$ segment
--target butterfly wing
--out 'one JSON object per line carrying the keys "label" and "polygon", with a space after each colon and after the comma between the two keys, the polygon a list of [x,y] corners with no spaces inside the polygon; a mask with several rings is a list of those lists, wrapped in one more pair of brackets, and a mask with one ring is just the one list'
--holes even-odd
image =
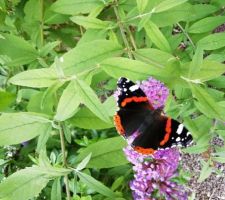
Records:
{"label": "butterfly wing", "polygon": [[146,154],[150,152],[154,152],[155,150],[168,148],[176,146],[180,146],[185,147],[189,145],[192,141],[192,137],[190,133],[184,126],[184,125],[170,118],[158,114],[153,114],[149,120],[147,121],[151,122],[140,130],[140,133],[138,137],[136,137],[132,144],[135,150],[136,150],[141,153]]}
{"label": "butterfly wing", "polygon": [[152,112],[153,109],[146,96],[144,92],[140,89],[138,85],[135,84],[131,81],[123,77],[119,79],[117,84],[118,88],[118,97],[117,101],[119,109],[114,116],[114,121],[117,131],[122,135],[126,137],[130,136],[131,135],[138,129],[142,122],[148,114]]}

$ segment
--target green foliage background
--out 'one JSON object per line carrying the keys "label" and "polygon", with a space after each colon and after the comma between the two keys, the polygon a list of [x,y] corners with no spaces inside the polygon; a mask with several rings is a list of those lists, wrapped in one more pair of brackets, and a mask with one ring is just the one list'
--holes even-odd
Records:
{"label": "green foliage background", "polygon": [[[184,122],[194,136],[196,145],[183,150],[189,153],[203,153],[212,147],[209,141],[216,135],[225,139],[225,130],[223,122],[225,121],[225,102],[224,98],[225,78],[223,74],[225,70],[225,33],[217,27],[225,22],[224,10],[225,0],[72,0],[11,0],[0,0],[0,143],[0,181],[0,200],[49,199],[53,200],[70,199],[76,200],[131,199],[128,181],[132,178],[132,170],[121,150],[126,144],[117,134],[114,128],[112,117],[117,107],[112,94],[116,87],[116,81],[122,75],[135,81],[147,79],[150,75],[165,83],[171,89],[165,110],[168,115]],[[210,154],[207,162],[203,162],[203,168],[200,181],[204,180],[212,171],[214,162],[225,162],[225,150],[222,146]]]}

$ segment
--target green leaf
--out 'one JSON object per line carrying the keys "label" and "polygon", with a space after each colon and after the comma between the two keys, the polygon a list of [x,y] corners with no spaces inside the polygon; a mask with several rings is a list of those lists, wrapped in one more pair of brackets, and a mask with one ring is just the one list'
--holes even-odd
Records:
{"label": "green leaf", "polygon": [[153,12],[156,13],[162,12],[170,9],[184,3],[188,1],[189,0],[165,0],[163,1],[153,8]]}
{"label": "green leaf", "polygon": [[183,152],[193,154],[193,153],[195,154],[199,154],[204,152],[208,150],[209,146],[209,142],[211,138],[210,135],[211,134],[205,133],[199,137],[196,142],[196,145],[188,147],[182,150]]}
{"label": "green leaf", "polygon": [[121,53],[122,53],[122,48],[118,44],[111,41],[103,40],[95,40],[90,42],[81,44],[77,46],[76,47],[65,54],[60,59],[61,63],[60,63],[63,70],[66,75],[71,75],[76,74],[76,75],[84,71],[84,70],[87,71],[94,68],[103,60],[107,58],[112,57]]}
{"label": "green leaf", "polygon": [[52,186],[51,195],[51,200],[61,200],[62,198],[61,192],[62,193],[61,189],[61,185],[60,180],[62,178],[58,178],[56,179],[55,179]]}
{"label": "green leaf", "polygon": [[8,177],[4,181],[0,183],[0,199],[3,200],[27,200],[32,198],[38,196],[42,189],[46,186],[50,179],[67,174],[70,171],[61,169],[53,168],[46,168],[35,166],[32,167],[29,167],[16,172]]}
{"label": "green leaf", "polygon": [[[196,82],[198,83],[207,81],[218,77],[225,72],[225,65],[215,61],[203,60],[200,70],[195,73],[192,73],[192,74],[189,79],[190,82]],[[182,71],[181,76],[184,77],[188,77],[188,74],[190,69],[189,65],[185,65],[187,66],[182,66]]]}
{"label": "green leaf", "polygon": [[58,0],[52,5],[51,9],[55,11],[56,12],[69,15],[75,15],[81,13],[88,13],[92,11],[94,9],[100,6],[104,6],[103,1],[95,0],[75,0],[71,2],[71,0]]}
{"label": "green leaf", "polygon": [[31,87],[40,88],[44,87],[48,87],[60,80],[59,79],[54,69],[50,68],[44,68],[42,69],[35,69],[22,72],[18,74],[17,74],[11,78],[10,78],[9,82],[16,85]]}
{"label": "green leaf", "polygon": [[188,77],[192,77],[195,73],[200,71],[202,65],[203,59],[203,49],[201,49],[198,45],[197,48],[193,57],[193,59],[190,64],[189,70]]}
{"label": "green leaf", "polygon": [[82,80],[77,79],[73,81],[76,85],[76,90],[81,102],[82,103],[86,105],[92,112],[102,120],[106,122],[110,122],[108,114],[106,110],[102,104],[101,103],[97,96],[90,86]]}
{"label": "green leaf", "polygon": [[10,93],[8,92],[0,91],[0,100],[1,98],[0,105],[0,112],[4,111],[8,108],[9,108],[10,105],[14,102],[15,102],[16,97],[15,94]]}
{"label": "green leaf", "polygon": [[92,154],[91,152],[87,157],[86,157],[77,165],[76,170],[80,171],[86,167],[91,158]]}
{"label": "green leaf", "polygon": [[204,17],[216,12],[217,10],[218,9],[214,6],[207,4],[197,4],[193,5],[188,3],[183,3],[185,4],[179,5],[166,11],[158,13],[154,13],[150,19],[160,27],[171,26],[171,24],[175,24],[178,22],[185,21],[189,22],[204,18]]}
{"label": "green leaf", "polygon": [[198,46],[205,50],[213,50],[221,48],[225,46],[225,33],[214,33],[216,34],[212,34],[205,37],[198,41],[197,45],[200,45]]}
{"label": "green leaf", "polygon": [[137,4],[137,6],[139,13],[143,13],[148,4],[149,1],[147,0],[136,0]]}
{"label": "green leaf", "polygon": [[167,64],[170,61],[175,59],[176,58],[172,55],[163,51],[157,49],[151,48],[145,48],[143,49],[139,49],[133,52],[134,55],[136,59],[160,68],[164,68]]}
{"label": "green leaf", "polygon": [[191,25],[188,29],[188,32],[191,33],[201,33],[210,32],[215,28],[220,25],[224,23],[225,19],[225,16],[215,16],[211,17],[207,17],[200,20]]}
{"label": "green leaf", "polygon": [[24,113],[21,112],[17,113],[3,113],[0,117],[0,146],[7,145],[16,144],[24,142],[33,138],[39,135],[48,131],[50,126],[51,126],[50,122],[48,119],[33,113]]}
{"label": "green leaf", "polygon": [[41,109],[45,109],[44,108],[49,102],[54,101],[54,98],[58,89],[65,83],[63,82],[57,82],[57,83],[52,85],[44,91],[43,96],[42,94],[41,105]]}
{"label": "green leaf", "polygon": [[150,75],[161,74],[162,70],[158,68],[142,62],[141,61],[133,60],[126,58],[120,57],[116,57],[118,58],[110,58],[103,61],[100,65],[105,72],[111,76],[117,79],[122,76],[126,75],[126,77],[132,80],[140,80],[147,79]]}
{"label": "green leaf", "polygon": [[200,175],[197,181],[199,182],[199,183],[203,181],[210,176],[213,171],[213,169],[214,168],[210,167],[210,161],[207,162],[203,161],[202,162],[202,166],[203,166],[201,170]]}
{"label": "green leaf", "polygon": [[146,23],[144,27],[147,35],[154,44],[161,50],[167,52],[171,52],[171,48],[167,40],[160,30],[159,29],[156,24],[155,25],[152,21],[148,21],[148,23]]}
{"label": "green leaf", "polygon": [[42,56],[43,57],[48,55],[54,48],[60,44],[60,41],[56,41],[54,42],[50,42],[45,45],[45,46],[40,49],[40,56]]}
{"label": "green leaf", "polygon": [[114,127],[113,123],[107,123],[98,118],[96,115],[91,112],[88,108],[85,107],[80,109],[79,110],[75,115],[74,117],[70,119],[70,123],[75,126],[80,128],[87,129],[94,129],[98,130],[101,129],[105,129],[109,128]]}
{"label": "green leaf", "polygon": [[70,18],[74,23],[75,23],[86,28],[87,30],[88,28],[95,29],[105,29],[109,28],[109,27],[111,23],[110,21],[103,21],[99,19],[93,17],[75,16]]}
{"label": "green leaf", "polygon": [[184,118],[184,122],[187,127],[192,134],[195,138],[199,138],[199,137],[208,133],[209,133],[210,129],[211,128],[213,124],[212,125],[212,120],[208,118],[204,115],[201,115],[196,118],[192,119],[188,117]]}
{"label": "green leaf", "polygon": [[117,197],[116,196],[116,194],[110,189],[104,185],[103,184],[92,177],[86,174],[81,172],[77,172],[77,174],[81,181],[84,183],[90,188],[105,196],[113,198]]}
{"label": "green leaf", "polygon": [[76,90],[76,85],[74,81],[71,81],[68,86],[64,90],[60,98],[57,108],[56,114],[54,118],[59,121],[63,121],[71,117],[78,111],[78,107],[80,104],[81,100],[79,95],[77,91]]}
{"label": "green leaf", "polygon": [[36,152],[40,153],[41,150],[45,149],[46,145],[47,142],[50,136],[51,130],[52,132],[52,128],[53,127],[49,126],[48,130],[47,130],[41,134],[39,135],[36,149]]}
{"label": "green leaf", "polygon": [[208,83],[210,83],[208,84],[217,88],[225,88],[225,76],[221,76],[219,77],[209,81]]}
{"label": "green leaf", "polygon": [[191,89],[193,94],[198,100],[198,105],[199,105],[198,109],[202,112],[208,116],[223,120],[225,120],[224,112],[225,110],[220,106],[216,103],[212,96],[210,96],[206,90],[201,87],[197,85],[191,84]]}
{"label": "green leaf", "polygon": [[109,168],[127,164],[128,162],[126,159],[122,150],[125,146],[126,142],[120,137],[113,137],[115,138],[111,138],[100,141],[90,145],[79,154],[76,161],[78,163],[86,157],[91,151],[92,155],[92,156],[89,162],[86,167],[89,168],[99,168],[97,169],[105,168]]}
{"label": "green leaf", "polygon": [[12,60],[8,62],[7,65],[12,66],[17,66],[29,63],[37,59],[38,55],[38,53],[28,42],[21,38],[17,36],[15,36],[11,34],[2,34],[4,38],[0,38],[0,46],[5,48],[0,48],[0,54],[9,56],[11,59]]}
{"label": "green leaf", "polygon": [[[213,155],[212,159],[217,162],[224,163],[225,163],[225,150],[224,146],[215,150],[217,151],[214,153],[212,153],[212,157]],[[224,137],[225,135],[225,131],[223,131]]]}
{"label": "green leaf", "polygon": [[[75,126],[78,127],[85,129],[96,129],[96,130],[100,129],[104,129],[114,127],[114,125],[111,121],[111,123],[107,123],[103,121],[100,119],[87,108],[86,107],[82,107],[82,109],[81,107],[72,119],[71,117],[70,123]],[[103,104],[103,105],[107,111],[109,115],[109,116],[113,116],[115,114],[116,108],[117,107],[116,104],[115,98],[112,96],[111,95]]]}

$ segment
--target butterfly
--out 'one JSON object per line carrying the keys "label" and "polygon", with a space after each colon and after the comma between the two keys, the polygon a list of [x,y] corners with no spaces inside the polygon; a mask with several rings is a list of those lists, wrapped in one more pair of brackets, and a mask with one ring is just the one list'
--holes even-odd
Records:
{"label": "butterfly", "polygon": [[118,99],[117,97],[118,110],[114,116],[114,123],[117,130],[119,134],[123,136],[124,138],[128,138],[136,133],[136,136],[132,142],[131,146],[135,149],[134,150],[142,154],[152,154],[156,151],[160,149],[164,149],[176,146],[187,147],[192,141],[192,136],[190,132],[184,127],[184,125],[173,119],[164,115],[162,108],[154,109],[144,92],[138,85],[126,78],[122,77],[117,82]]}

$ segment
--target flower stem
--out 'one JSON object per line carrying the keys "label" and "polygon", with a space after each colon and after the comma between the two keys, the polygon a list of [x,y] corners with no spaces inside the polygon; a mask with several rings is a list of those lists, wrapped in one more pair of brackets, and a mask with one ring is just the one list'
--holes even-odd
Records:
{"label": "flower stem", "polygon": [[123,41],[127,49],[128,57],[131,59],[133,59],[132,50],[126,37],[125,33],[125,29],[121,21],[118,10],[117,11],[118,4],[117,0],[115,0],[116,5],[114,6],[114,10],[117,20],[118,25],[120,30]]}
{"label": "flower stem", "polygon": [[196,48],[195,45],[187,32],[181,25],[182,24],[177,23],[177,25],[181,30],[183,33],[187,38],[190,42],[190,43],[192,46],[194,50]]}
{"label": "flower stem", "polygon": [[135,51],[136,49],[137,51],[137,47],[133,36],[131,31],[129,27],[127,27],[128,32],[130,39],[130,41]]}
{"label": "flower stem", "polygon": [[[61,144],[61,148],[63,159],[63,166],[66,167],[67,167],[66,155],[65,144],[64,136],[63,125],[61,124],[60,123],[59,128],[60,140]],[[65,182],[66,192],[67,196],[67,200],[70,200],[71,199],[70,195],[69,184],[69,180],[67,175],[64,176]]]}

